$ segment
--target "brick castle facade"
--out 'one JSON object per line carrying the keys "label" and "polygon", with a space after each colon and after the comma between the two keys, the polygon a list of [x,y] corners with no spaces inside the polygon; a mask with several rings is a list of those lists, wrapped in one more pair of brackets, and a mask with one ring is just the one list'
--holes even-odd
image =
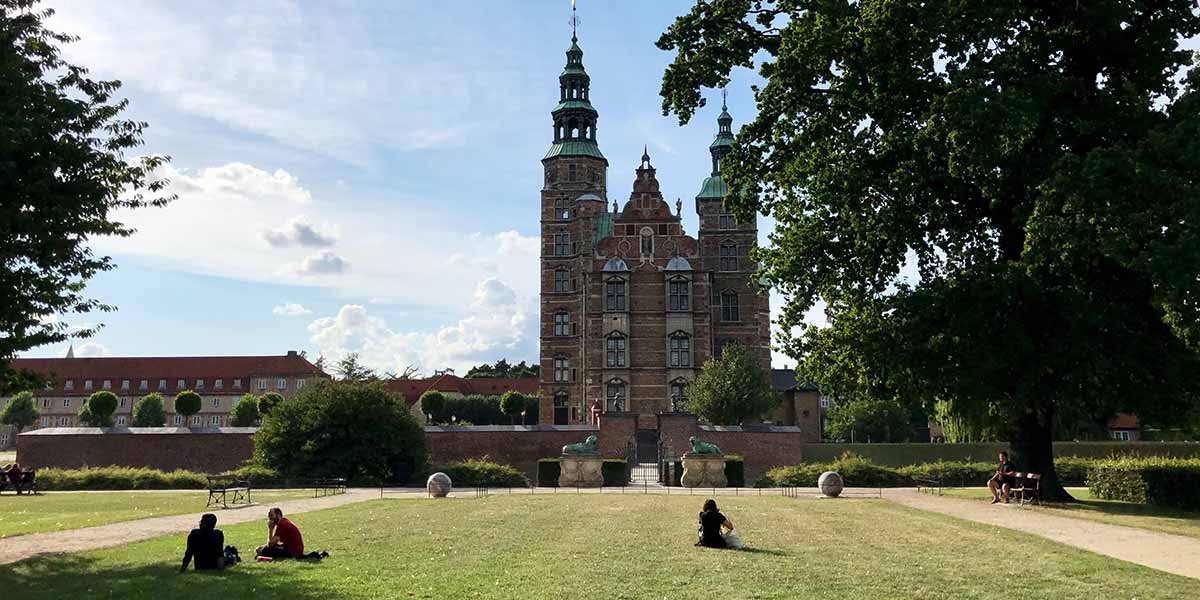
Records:
{"label": "brick castle facade", "polygon": [[710,148],[712,171],[694,200],[700,226],[695,238],[686,234],[681,223],[682,202],[671,208],[664,199],[648,154],[644,151],[627,201],[623,205],[607,200],[608,162],[600,150],[596,138],[598,113],[590,102],[590,80],[582,61],[583,53],[573,36],[560,82],[560,99],[553,111],[553,144],[543,160],[545,178],[541,198],[540,354],[541,358],[540,419],[542,423],[587,424],[595,411],[636,413],[639,429],[657,429],[657,413],[670,413],[687,401],[687,381],[728,343],[737,342],[752,350],[765,370],[770,366],[769,297],[753,278],[756,266],[748,256],[757,239],[757,220],[738,222],[722,205],[728,189],[720,175],[719,162],[733,141],[732,118],[724,107],[718,121],[720,131]]}

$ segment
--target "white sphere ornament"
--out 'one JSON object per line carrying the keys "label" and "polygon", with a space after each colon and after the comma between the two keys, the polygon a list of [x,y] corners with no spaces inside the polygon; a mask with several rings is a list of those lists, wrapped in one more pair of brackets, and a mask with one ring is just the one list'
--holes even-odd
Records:
{"label": "white sphere ornament", "polygon": [[452,489],[452,482],[450,478],[446,473],[438,472],[431,475],[427,481],[427,491],[431,496],[439,498],[446,497]]}
{"label": "white sphere ornament", "polygon": [[821,474],[818,481],[818,486],[820,490],[826,497],[837,498],[844,489],[844,484],[842,478],[837,472],[832,471],[828,471]]}

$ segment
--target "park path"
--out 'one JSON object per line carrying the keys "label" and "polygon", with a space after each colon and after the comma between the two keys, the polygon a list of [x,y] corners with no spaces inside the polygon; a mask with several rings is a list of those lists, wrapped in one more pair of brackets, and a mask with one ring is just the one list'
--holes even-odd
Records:
{"label": "park path", "polygon": [[1200,578],[1200,539],[1050,514],[1046,511],[1035,508],[1030,510],[1002,504],[992,505],[984,501],[954,498],[919,492],[911,488],[883,489],[883,498],[909,507],[939,513],[975,522],[1003,527],[1035,535],[1075,547],[1163,571],[1193,578]]}
{"label": "park path", "polygon": [[[186,533],[196,526],[202,513],[191,513],[127,521],[92,527],[21,535],[5,538],[0,545],[0,565],[12,563],[36,556],[84,551],[121,545],[164,535]],[[281,501],[271,505],[280,507],[285,515],[289,515],[337,507],[381,498],[379,489],[352,489],[343,494],[315,498]],[[265,519],[265,505],[254,504],[243,507],[226,509],[214,508],[205,512],[216,512],[221,526]],[[422,496],[424,490],[417,490]]]}

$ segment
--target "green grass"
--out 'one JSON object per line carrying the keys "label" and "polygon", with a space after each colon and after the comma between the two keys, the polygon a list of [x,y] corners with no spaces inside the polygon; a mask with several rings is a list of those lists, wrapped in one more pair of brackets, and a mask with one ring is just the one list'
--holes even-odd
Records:
{"label": "green grass", "polygon": [[[175,492],[52,492],[34,496],[16,496],[10,491],[0,497],[0,538],[31,533],[80,528],[151,517],[200,512],[206,511],[207,492],[203,489]],[[258,504],[290,499],[312,497],[312,491],[294,490],[252,492],[251,500]]]}
{"label": "green grass", "polygon": [[[106,597],[135,598],[206,597],[230,599],[272,597],[307,599],[356,598],[824,598],[841,600],[857,598],[993,599],[1002,588],[1006,597],[1067,599],[1122,598],[1156,599],[1200,597],[1200,581],[1174,576],[1022,534],[911,509],[881,500],[828,501],[777,497],[723,498],[721,504],[753,551],[695,549],[695,520],[702,497],[561,494],[554,496],[508,496],[439,500],[387,499],[295,516],[309,550],[327,549],[333,555],[322,563],[245,563],[219,574],[176,574],[185,535],[158,538],[117,548],[67,556],[38,558],[0,567],[0,590],[20,590],[23,598]],[[225,539],[248,555],[264,534],[261,522],[225,527]]]}
{"label": "green grass", "polygon": [[11,463],[16,461],[16,451],[0,451],[0,466]]}
{"label": "green grass", "polygon": [[[1196,538],[1200,540],[1200,513],[1126,502],[1106,500],[1094,498],[1088,488],[1073,488],[1066,488],[1078,502],[1070,504],[1047,504],[1044,509],[1064,516],[1144,529]],[[990,502],[991,496],[986,488],[956,488],[944,490],[945,495]]]}

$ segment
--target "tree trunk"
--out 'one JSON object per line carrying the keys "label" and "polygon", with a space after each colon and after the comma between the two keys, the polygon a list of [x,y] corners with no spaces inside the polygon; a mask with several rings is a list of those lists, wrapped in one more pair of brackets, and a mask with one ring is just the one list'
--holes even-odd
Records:
{"label": "tree trunk", "polygon": [[1075,500],[1062,486],[1055,469],[1053,450],[1053,419],[1048,416],[1040,417],[1035,413],[1028,413],[1017,420],[1015,433],[1010,444],[1014,455],[1012,458],[1018,471],[1042,474],[1040,489],[1041,498],[1046,501],[1057,502],[1074,502]]}

